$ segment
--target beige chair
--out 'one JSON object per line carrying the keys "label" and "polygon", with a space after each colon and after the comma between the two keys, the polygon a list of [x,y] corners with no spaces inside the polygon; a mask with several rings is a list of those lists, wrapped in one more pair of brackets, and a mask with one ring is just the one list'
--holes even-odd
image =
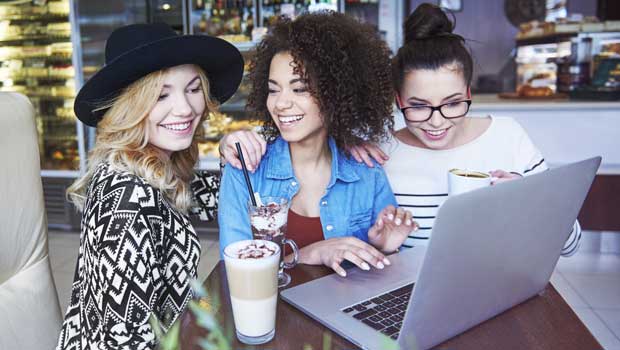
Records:
{"label": "beige chair", "polygon": [[56,344],[62,321],[58,297],[52,275],[48,252],[47,225],[40,172],[39,153],[33,106],[25,96],[14,93],[0,92],[0,350],[38,350],[53,349]]}

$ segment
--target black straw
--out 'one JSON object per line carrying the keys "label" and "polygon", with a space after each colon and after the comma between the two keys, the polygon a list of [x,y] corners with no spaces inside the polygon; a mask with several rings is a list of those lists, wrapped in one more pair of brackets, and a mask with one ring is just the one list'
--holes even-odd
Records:
{"label": "black straw", "polygon": [[249,192],[251,202],[256,208],[257,204],[256,201],[254,197],[254,191],[253,191],[248,172],[246,164],[244,158],[240,143],[236,142],[235,144],[241,163],[245,179],[246,184]]}

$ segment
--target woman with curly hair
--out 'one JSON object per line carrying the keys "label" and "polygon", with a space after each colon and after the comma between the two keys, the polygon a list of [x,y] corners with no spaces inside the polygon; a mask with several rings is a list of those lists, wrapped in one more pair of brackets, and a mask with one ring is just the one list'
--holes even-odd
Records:
{"label": "woman with curly hair", "polygon": [[166,24],[136,24],[116,29],[106,42],[106,65],[83,86],[76,99],[74,108],[77,116],[83,123],[97,128],[96,144],[90,153],[87,172],[68,189],[68,195],[77,208],[82,211],[80,246],[69,304],[56,349],[154,349],[157,344],[149,319],[154,316],[166,331],[185,308],[192,297],[190,281],[196,278],[200,252],[200,242],[187,215],[191,207],[198,203],[207,217],[212,217],[216,205],[217,177],[206,173],[196,177],[194,169],[198,156],[197,137],[207,116],[235,92],[243,74],[243,59],[236,48],[223,40],[206,36],[179,36]]}
{"label": "woman with curly hair", "polygon": [[[370,168],[359,164],[345,154],[342,149],[365,142],[377,142],[386,138],[392,99],[389,65],[389,50],[373,29],[343,14],[325,12],[302,15],[294,20],[281,19],[258,46],[250,68],[251,93],[248,99],[248,110],[262,121],[267,144],[263,160],[250,176],[254,189],[262,196],[277,196],[287,198],[290,203],[286,235],[299,245],[299,262],[307,264],[325,264],[344,277],[347,273],[340,265],[345,259],[366,270],[373,266],[380,269],[390,262],[383,255],[396,250],[415,227],[409,211],[394,208],[397,203],[381,167]],[[220,250],[236,241],[252,238],[247,206],[248,196],[242,172],[228,164],[223,171],[220,193],[220,207],[218,217],[220,228]],[[248,154],[250,165],[261,154]],[[230,139],[224,144],[233,144]]]}
{"label": "woman with curly hair", "polygon": [[[474,66],[473,60],[465,44],[465,39],[454,32],[455,25],[443,10],[434,4],[425,3],[420,5],[407,18],[404,25],[405,42],[392,59],[392,70],[393,92],[405,124],[400,130],[395,130],[388,141],[378,146],[372,142],[354,146],[348,149],[355,159],[372,167],[378,162],[383,165],[399,205],[407,207],[415,207],[420,228],[404,242],[403,247],[426,245],[431,236],[436,214],[448,195],[447,171],[454,168],[487,170],[494,179],[493,184],[516,179],[541,172],[548,168],[543,156],[522,127],[512,118],[491,116],[471,118],[468,114],[472,101],[470,89]],[[227,136],[223,140],[225,145],[232,138],[254,141],[245,143],[252,157],[254,167],[260,160],[261,143],[258,135],[248,131]],[[574,254],[578,247],[582,230],[576,221],[561,252],[564,257]],[[236,167],[239,163],[229,148],[224,148],[221,153]]]}

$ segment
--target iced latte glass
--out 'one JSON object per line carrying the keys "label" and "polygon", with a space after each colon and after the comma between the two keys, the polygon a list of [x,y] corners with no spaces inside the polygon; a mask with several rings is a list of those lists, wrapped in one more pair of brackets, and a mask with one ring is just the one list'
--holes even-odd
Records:
{"label": "iced latte glass", "polygon": [[[253,237],[255,239],[271,241],[277,243],[280,247],[281,256],[280,257],[280,263],[278,275],[278,286],[283,287],[289,284],[291,280],[290,275],[284,272],[284,268],[292,268],[298,263],[298,248],[294,241],[285,238],[287,226],[288,211],[290,206],[288,199],[281,197],[265,197],[261,199],[263,206],[254,206],[250,201],[248,204],[248,209]],[[293,262],[284,262],[285,246],[288,244],[291,248],[293,256]]]}
{"label": "iced latte glass", "polygon": [[275,336],[276,312],[278,289],[277,278],[280,255],[280,246],[273,242],[261,240],[245,240],[230,244],[224,250],[224,259],[237,337],[240,342],[251,345],[262,344],[270,341]]}

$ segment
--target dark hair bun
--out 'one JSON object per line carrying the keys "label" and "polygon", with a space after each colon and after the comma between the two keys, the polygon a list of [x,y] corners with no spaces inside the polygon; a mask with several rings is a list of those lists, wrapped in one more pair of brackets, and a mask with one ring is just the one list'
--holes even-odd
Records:
{"label": "dark hair bun", "polygon": [[451,36],[454,26],[453,22],[449,20],[445,12],[438,6],[428,3],[424,3],[417,7],[415,11],[409,15],[404,24],[404,43],[407,44],[415,40],[421,40],[439,36]]}

